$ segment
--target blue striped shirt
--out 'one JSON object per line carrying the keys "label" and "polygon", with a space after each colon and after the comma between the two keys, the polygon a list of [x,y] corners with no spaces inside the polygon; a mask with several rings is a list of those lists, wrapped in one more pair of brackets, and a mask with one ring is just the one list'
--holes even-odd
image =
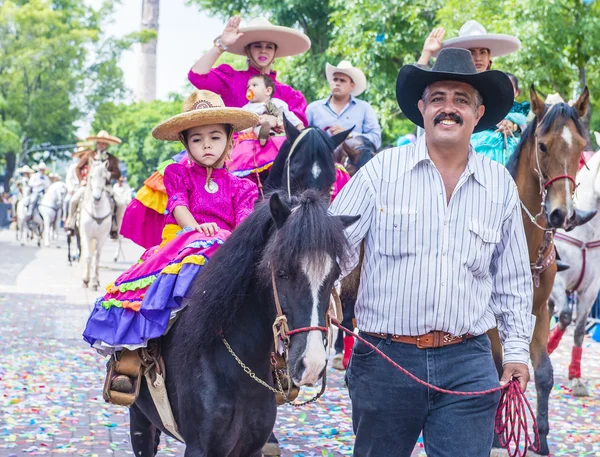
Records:
{"label": "blue striped shirt", "polygon": [[357,263],[360,244],[365,239],[365,254],[356,308],[357,326],[363,331],[415,336],[438,330],[457,335],[467,334],[480,335],[497,325],[505,350],[505,362],[528,363],[530,341],[535,319],[532,313],[533,286],[517,188],[512,178],[503,166],[471,151],[465,168],[448,203],[442,177],[429,156],[423,135],[417,143],[380,152],[352,178],[333,202],[331,212],[338,215],[361,215],[361,219],[345,231],[351,247],[351,264],[344,266],[344,275]]}

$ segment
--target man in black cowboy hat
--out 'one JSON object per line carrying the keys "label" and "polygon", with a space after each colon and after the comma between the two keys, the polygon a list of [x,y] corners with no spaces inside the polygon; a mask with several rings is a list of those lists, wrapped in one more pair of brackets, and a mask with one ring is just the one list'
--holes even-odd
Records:
{"label": "man in black cowboy hat", "polygon": [[[330,212],[340,215],[361,215],[360,220],[346,231],[352,256],[357,262],[360,245],[364,240],[364,259],[355,317],[362,336],[417,377],[443,389],[467,392],[487,390],[498,386],[498,377],[486,331],[497,326],[504,348],[503,383],[516,378],[524,390],[528,381],[529,343],[533,328],[531,271],[516,185],[504,167],[474,152],[470,146],[471,133],[494,126],[511,109],[514,93],[509,78],[501,71],[476,72],[469,50],[444,49],[430,72],[410,64],[401,68],[397,81],[397,98],[404,115],[426,131],[417,143],[381,152],[354,176],[334,201]],[[490,453],[499,393],[476,396],[461,396],[439,393],[406,377],[363,342],[356,341],[346,378],[352,403],[355,441],[354,456],[410,456],[421,431],[428,457],[487,457]]]}

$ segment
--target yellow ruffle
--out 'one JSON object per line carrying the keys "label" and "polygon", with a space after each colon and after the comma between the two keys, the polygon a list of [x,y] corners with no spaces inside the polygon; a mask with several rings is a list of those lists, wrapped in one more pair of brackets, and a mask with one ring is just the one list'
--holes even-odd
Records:
{"label": "yellow ruffle", "polygon": [[164,214],[168,200],[167,194],[159,191],[154,190],[145,185],[137,191],[136,195],[136,199],[142,203],[145,206],[159,213],[160,214]]}
{"label": "yellow ruffle", "polygon": [[206,261],[205,257],[201,255],[191,255],[184,258],[180,263],[169,265],[160,272],[163,274],[178,274],[183,266],[183,265],[188,264],[204,265]]}
{"label": "yellow ruffle", "polygon": [[161,248],[166,244],[177,236],[177,233],[181,231],[182,229],[179,225],[175,224],[166,224],[162,232],[162,241],[159,247],[160,248]]}

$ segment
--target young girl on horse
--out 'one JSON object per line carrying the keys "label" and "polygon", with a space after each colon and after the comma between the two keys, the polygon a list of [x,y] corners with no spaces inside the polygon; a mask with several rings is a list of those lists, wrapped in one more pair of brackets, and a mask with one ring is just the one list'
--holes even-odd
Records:
{"label": "young girl on horse", "polygon": [[[149,340],[163,335],[175,313],[182,309],[182,301],[190,284],[215,250],[252,211],[259,190],[252,181],[233,176],[223,167],[232,147],[232,135],[236,132],[254,126],[258,120],[258,115],[236,108],[226,108],[220,96],[210,91],[196,91],[184,101],[183,113],[161,123],[152,132],[156,140],[181,141],[187,151],[187,162],[170,164],[164,171],[164,182],[168,197],[167,209],[168,213],[161,244],[147,250],[138,262],[107,287],[107,293],[97,300],[84,332],[84,339],[101,353],[113,355],[124,349],[133,350],[146,346]],[[133,387],[130,377],[117,373],[111,381],[111,390],[129,393]]]}

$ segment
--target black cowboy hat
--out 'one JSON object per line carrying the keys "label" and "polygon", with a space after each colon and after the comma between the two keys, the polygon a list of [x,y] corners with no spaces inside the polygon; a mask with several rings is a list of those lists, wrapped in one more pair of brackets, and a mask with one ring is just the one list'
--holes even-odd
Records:
{"label": "black cowboy hat", "polygon": [[420,127],[424,124],[422,115],[418,108],[418,102],[427,86],[439,81],[457,81],[466,83],[474,87],[482,95],[485,112],[473,132],[478,132],[494,127],[503,119],[513,106],[514,98],[513,86],[508,76],[500,71],[493,70],[477,73],[470,51],[465,49],[447,48],[442,50],[431,70],[425,70],[415,65],[406,65],[402,67],[398,75],[396,85],[396,95],[399,106],[408,119]]}

